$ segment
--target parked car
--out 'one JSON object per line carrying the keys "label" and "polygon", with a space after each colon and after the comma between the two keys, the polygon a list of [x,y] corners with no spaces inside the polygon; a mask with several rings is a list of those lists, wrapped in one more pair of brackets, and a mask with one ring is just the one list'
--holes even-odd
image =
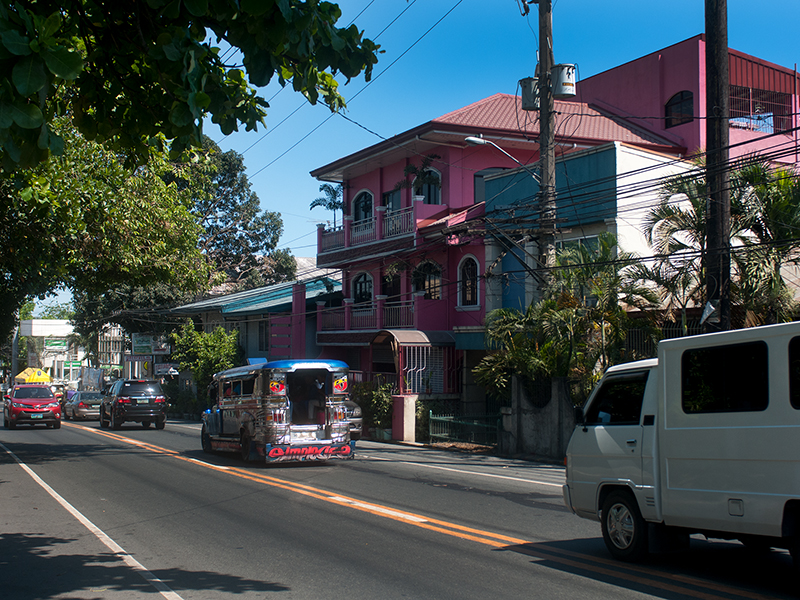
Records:
{"label": "parked car", "polygon": [[115,381],[106,392],[102,399],[99,411],[100,424],[102,428],[110,427],[118,430],[125,421],[140,422],[145,429],[153,422],[157,429],[164,429],[166,421],[166,414],[168,405],[160,383],[156,381],[132,379],[123,379]]}
{"label": "parked car", "polygon": [[351,400],[347,400],[343,402],[346,413],[346,418],[349,423],[350,439],[353,440],[360,440],[362,436],[362,412],[360,406],[355,402]]}
{"label": "parked car", "polygon": [[5,427],[12,430],[19,424],[28,424],[33,425],[42,423],[51,428],[60,428],[62,415],[59,401],[55,397],[49,386],[45,384],[15,384],[4,396],[3,418]]}
{"label": "parked car", "polygon": [[75,419],[85,420],[89,419],[94,420],[99,420],[99,411],[103,396],[101,392],[93,391],[78,391],[71,396],[65,403],[63,418],[67,420],[71,418]]}

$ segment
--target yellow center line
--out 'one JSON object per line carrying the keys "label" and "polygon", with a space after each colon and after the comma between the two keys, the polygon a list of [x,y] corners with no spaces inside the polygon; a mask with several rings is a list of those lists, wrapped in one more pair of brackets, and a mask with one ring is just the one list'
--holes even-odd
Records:
{"label": "yellow center line", "polygon": [[184,456],[177,452],[145,442],[131,439],[122,435],[105,430],[100,430],[70,423],[65,425],[75,427],[120,442],[126,443],[151,452],[161,454],[205,468],[234,475],[242,479],[275,487],[337,505],[430,530],[496,547],[525,544],[529,541],[487,531],[464,526],[393,508],[356,499],[305,484],[286,481],[273,476],[238,467],[226,467],[200,461],[196,459]]}
{"label": "yellow center line", "polygon": [[[668,574],[630,564],[622,565],[614,561],[548,546],[544,546],[525,540],[432,518],[422,515],[333,493],[310,485],[282,480],[276,477],[244,468],[216,465],[185,456],[177,452],[111,432],[70,423],[66,425],[147,450],[209,469],[330,503],[465,540],[476,542],[496,548],[504,548],[606,576],[621,577],[625,580],[684,594],[703,600],[720,600],[720,593],[738,596],[745,596],[742,591],[686,576]],[[692,589],[684,586],[707,588],[715,588],[709,592]],[[754,600],[766,597],[749,594],[744,597]],[[662,579],[671,579],[677,583],[665,583]],[[623,569],[630,573],[624,575]]]}

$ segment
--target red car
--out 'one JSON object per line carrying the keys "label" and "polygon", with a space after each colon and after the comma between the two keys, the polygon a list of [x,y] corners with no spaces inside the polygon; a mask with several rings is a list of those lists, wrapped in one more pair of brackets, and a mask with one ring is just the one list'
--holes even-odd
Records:
{"label": "red car", "polygon": [[40,423],[46,424],[50,428],[60,428],[62,415],[60,404],[48,385],[38,384],[17,384],[4,395],[4,405],[3,416],[5,428],[13,429],[19,424],[27,424],[34,425]]}

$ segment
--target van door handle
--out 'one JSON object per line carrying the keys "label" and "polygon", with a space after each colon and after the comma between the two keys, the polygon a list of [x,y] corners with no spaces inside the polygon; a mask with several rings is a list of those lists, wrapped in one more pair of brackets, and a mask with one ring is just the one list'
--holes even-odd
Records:
{"label": "van door handle", "polygon": [[635,439],[630,439],[626,441],[626,444],[629,446],[636,446],[637,442],[637,440]]}

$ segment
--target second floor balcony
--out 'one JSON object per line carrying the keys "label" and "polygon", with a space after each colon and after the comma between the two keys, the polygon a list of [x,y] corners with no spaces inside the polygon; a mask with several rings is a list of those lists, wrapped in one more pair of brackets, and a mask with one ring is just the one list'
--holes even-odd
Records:
{"label": "second floor balcony", "polygon": [[414,234],[416,230],[418,220],[428,218],[447,209],[444,205],[426,205],[416,201],[413,206],[394,211],[390,211],[383,207],[377,207],[375,216],[355,221],[350,217],[345,217],[343,225],[335,227],[328,228],[323,224],[318,224],[317,239],[318,254],[322,254],[352,247]]}

